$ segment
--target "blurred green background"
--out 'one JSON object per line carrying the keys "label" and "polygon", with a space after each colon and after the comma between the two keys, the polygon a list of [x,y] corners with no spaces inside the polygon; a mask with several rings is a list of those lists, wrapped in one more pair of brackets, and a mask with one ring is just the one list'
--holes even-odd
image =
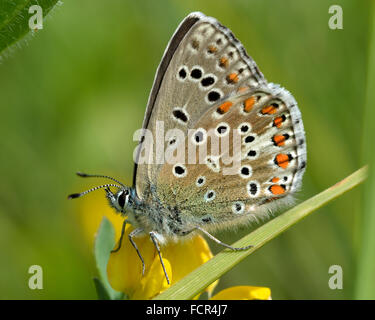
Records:
{"label": "blurred green background", "polygon": [[[64,2],[44,23],[44,27],[0,63],[0,299],[96,299],[92,278],[96,273],[91,249],[83,235],[78,217],[79,203],[65,200],[67,194],[85,189],[92,181],[80,181],[73,173],[79,170],[95,173],[111,174],[130,184],[132,180],[133,132],[141,126],[147,100],[156,69],[167,43],[180,21],[191,11],[200,11],[216,18],[231,29],[242,42],[269,81],[281,84],[293,93],[300,105],[307,137],[308,163],[303,190],[296,196],[300,202],[323,190],[358,169],[364,162],[362,148],[370,22],[370,1],[351,1],[301,0],[161,1],[80,0]],[[222,277],[217,290],[236,285],[270,286],[274,299],[351,299],[357,297],[358,282],[361,276],[358,265],[362,238],[362,187],[351,191],[313,214],[259,250]],[[44,290],[28,289],[28,269],[33,264],[42,265],[44,273]],[[344,15],[344,30],[330,30],[328,7],[333,4],[342,5]],[[341,265],[344,273],[344,290],[331,290],[328,286],[330,265]],[[219,239],[230,243],[249,231],[243,229],[239,232],[218,234]],[[212,244],[213,252],[220,249]]]}

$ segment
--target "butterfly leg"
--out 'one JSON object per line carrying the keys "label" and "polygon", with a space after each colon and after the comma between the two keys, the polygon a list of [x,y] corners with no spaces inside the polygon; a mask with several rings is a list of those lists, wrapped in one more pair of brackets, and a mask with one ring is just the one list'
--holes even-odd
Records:
{"label": "butterfly leg", "polygon": [[151,239],[153,242],[156,249],[158,253],[161,264],[166,278],[168,284],[170,284],[169,278],[164,265],[160,250],[159,242],[158,241],[155,232],[151,231],[149,234]]}
{"label": "butterfly leg", "polygon": [[143,231],[143,229],[137,228],[130,233],[128,237],[129,237],[129,241],[130,241],[132,245],[135,249],[141,261],[142,265],[142,276],[144,275],[145,271],[145,265],[144,260],[136,244],[132,238],[142,233]]}
{"label": "butterfly leg", "polygon": [[121,247],[123,239],[124,233],[125,233],[125,229],[127,221],[128,220],[124,220],[123,225],[122,223],[122,228],[120,237],[118,245],[116,249],[111,250],[111,253],[114,253],[119,251]]}
{"label": "butterfly leg", "polygon": [[233,247],[220,241],[220,240],[216,238],[208,232],[200,227],[199,226],[195,228],[200,231],[206,235],[212,240],[221,245],[231,250],[236,251],[242,251],[247,250],[253,247],[252,245],[247,246],[243,247]]}

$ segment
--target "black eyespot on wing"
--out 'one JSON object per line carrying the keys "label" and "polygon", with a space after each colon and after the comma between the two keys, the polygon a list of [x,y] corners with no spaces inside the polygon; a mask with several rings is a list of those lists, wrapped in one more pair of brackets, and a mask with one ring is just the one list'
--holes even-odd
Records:
{"label": "black eyespot on wing", "polygon": [[201,84],[203,87],[207,87],[213,84],[214,84],[215,81],[213,77],[209,76],[207,77],[206,77],[201,80]]}
{"label": "black eyespot on wing", "polygon": [[194,136],[195,141],[198,143],[203,141],[204,137],[204,135],[202,131],[197,131]]}
{"label": "black eyespot on wing", "polygon": [[202,76],[202,71],[199,69],[196,68],[192,70],[190,76],[195,79],[200,79]]}
{"label": "black eyespot on wing", "polygon": [[240,203],[235,203],[234,205],[234,209],[236,212],[240,212],[242,209],[243,205]]}
{"label": "black eyespot on wing", "polygon": [[241,174],[247,176],[250,174],[250,171],[248,167],[242,167],[241,170]]}
{"label": "black eyespot on wing", "polygon": [[256,184],[255,183],[251,183],[249,186],[249,191],[251,195],[255,195],[256,194],[258,189]]}
{"label": "black eyespot on wing", "polygon": [[180,109],[175,109],[177,110],[173,110],[173,116],[177,119],[182,121],[186,123],[188,120],[188,118],[184,111],[183,111]]}
{"label": "black eyespot on wing", "polygon": [[181,79],[185,79],[187,75],[187,73],[185,69],[183,68],[181,68],[178,74],[180,78]]}
{"label": "black eyespot on wing", "polygon": [[253,137],[255,136],[247,136],[245,139],[245,143],[249,143],[253,142],[255,138]]}
{"label": "black eyespot on wing", "polygon": [[176,174],[179,175],[183,175],[185,173],[185,169],[181,166],[176,165],[174,169]]}
{"label": "black eyespot on wing", "polygon": [[247,125],[242,125],[240,129],[241,131],[241,132],[245,133],[249,130],[249,126]]}
{"label": "black eyespot on wing", "polygon": [[219,134],[223,134],[227,131],[227,127],[223,125],[219,126],[217,129],[217,131]]}
{"label": "black eyespot on wing", "polygon": [[255,150],[250,150],[247,155],[250,157],[255,157],[257,153],[256,152]]}
{"label": "black eyespot on wing", "polygon": [[211,102],[214,102],[220,99],[221,96],[219,92],[215,91],[211,91],[210,93],[209,91],[207,98],[208,96],[208,100]]}

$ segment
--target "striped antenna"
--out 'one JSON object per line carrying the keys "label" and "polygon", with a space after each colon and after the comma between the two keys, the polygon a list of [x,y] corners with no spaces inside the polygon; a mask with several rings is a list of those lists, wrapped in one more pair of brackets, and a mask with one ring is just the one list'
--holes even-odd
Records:
{"label": "striped antenna", "polygon": [[122,189],[122,187],[118,185],[114,184],[104,184],[106,185],[101,185],[90,189],[86,191],[79,193],[75,193],[68,196],[68,199],[73,199],[81,197],[91,192],[102,188],[111,187],[116,187],[120,189]]}
{"label": "striped antenna", "polygon": [[104,178],[112,180],[116,182],[125,188],[127,187],[119,181],[114,178],[113,178],[109,176],[104,175],[88,174],[80,172],[77,172],[76,174],[81,177],[85,178],[87,177],[91,177]]}

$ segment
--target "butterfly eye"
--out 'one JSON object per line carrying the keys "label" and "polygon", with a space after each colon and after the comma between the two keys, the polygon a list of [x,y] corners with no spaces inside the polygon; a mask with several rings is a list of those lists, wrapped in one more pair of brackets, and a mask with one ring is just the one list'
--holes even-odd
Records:
{"label": "butterfly eye", "polygon": [[125,207],[126,197],[128,194],[129,193],[128,190],[124,190],[126,191],[121,192],[118,197],[118,203],[121,208]]}

